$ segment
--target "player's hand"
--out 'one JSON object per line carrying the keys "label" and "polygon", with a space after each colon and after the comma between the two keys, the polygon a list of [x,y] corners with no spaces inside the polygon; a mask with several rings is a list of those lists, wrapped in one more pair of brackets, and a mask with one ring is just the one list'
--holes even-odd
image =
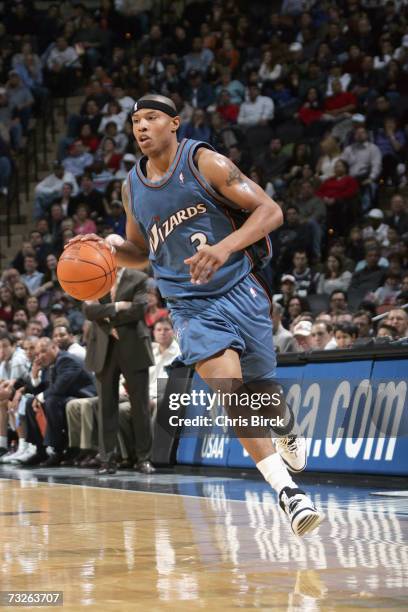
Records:
{"label": "player's hand", "polygon": [[191,280],[192,284],[204,284],[209,281],[215,272],[228,260],[230,253],[223,247],[219,245],[204,245],[195,255],[184,260],[184,263],[190,266]]}
{"label": "player's hand", "polygon": [[117,254],[116,253],[116,246],[120,246],[124,241],[124,240],[121,236],[113,234],[109,236],[105,239],[100,236],[96,234],[85,234],[76,236],[70,240],[68,242],[64,247],[64,249],[73,244],[77,242],[92,241],[96,242],[101,244],[102,243],[109,247],[113,255]]}
{"label": "player's hand", "polygon": [[84,234],[82,235],[78,235],[68,241],[66,245],[63,246],[65,250],[68,246],[78,242],[85,241],[105,242],[104,238],[96,234]]}

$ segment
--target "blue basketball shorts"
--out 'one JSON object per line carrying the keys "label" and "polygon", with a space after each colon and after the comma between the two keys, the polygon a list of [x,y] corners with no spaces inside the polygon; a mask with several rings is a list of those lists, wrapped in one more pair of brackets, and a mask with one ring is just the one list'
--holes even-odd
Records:
{"label": "blue basketball shorts", "polygon": [[236,349],[239,353],[244,382],[260,380],[265,381],[275,377],[276,369],[276,359],[273,343],[273,331],[270,313],[270,302],[263,288],[251,273],[238,283],[225,295],[210,297],[188,298],[168,301],[172,319],[182,355],[181,360],[186,365],[191,365],[208,358],[228,348]]}

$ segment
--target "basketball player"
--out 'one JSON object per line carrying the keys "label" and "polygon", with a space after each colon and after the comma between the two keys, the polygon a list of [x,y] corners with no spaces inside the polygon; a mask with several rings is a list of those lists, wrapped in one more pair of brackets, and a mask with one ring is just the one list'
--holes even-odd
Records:
{"label": "basketball player", "polygon": [[[144,156],[130,172],[123,186],[122,195],[127,217],[126,240],[116,235],[107,236],[106,240],[115,252],[118,266],[145,268],[149,258],[161,293],[169,306],[185,364],[194,365],[200,377],[214,389],[226,392],[236,389],[237,381],[244,386],[252,381],[274,381],[276,361],[273,346],[269,299],[262,286],[253,275],[249,249],[282,224],[283,220],[281,209],[260,187],[244,175],[229,159],[217,153],[206,143],[191,140],[177,141],[177,133],[180,123],[175,106],[169,98],[153,94],[142,97],[135,105],[132,113],[133,133]],[[315,529],[324,518],[304,492],[298,488],[289,473],[302,471],[306,464],[305,439],[292,436],[272,439],[270,430],[259,436],[242,427],[235,430],[241,442],[253,459],[266,480],[278,493],[280,506],[289,518],[293,532],[300,536]],[[238,229],[231,224],[231,218],[237,210],[249,213]],[[101,239],[93,234],[73,240]]]}

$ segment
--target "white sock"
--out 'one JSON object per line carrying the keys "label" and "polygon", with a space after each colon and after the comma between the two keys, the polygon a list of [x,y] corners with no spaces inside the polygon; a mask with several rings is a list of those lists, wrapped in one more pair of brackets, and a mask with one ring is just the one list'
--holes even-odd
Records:
{"label": "white sock", "polygon": [[7,436],[0,436],[0,448],[7,448]]}
{"label": "white sock", "polygon": [[26,448],[27,444],[26,445],[26,440],[23,438],[19,438],[18,445],[18,450],[20,451]]}
{"label": "white sock", "polygon": [[278,453],[275,453],[265,458],[256,464],[256,466],[265,479],[278,494],[284,487],[297,488],[296,484],[292,479],[287,469],[285,464]]}

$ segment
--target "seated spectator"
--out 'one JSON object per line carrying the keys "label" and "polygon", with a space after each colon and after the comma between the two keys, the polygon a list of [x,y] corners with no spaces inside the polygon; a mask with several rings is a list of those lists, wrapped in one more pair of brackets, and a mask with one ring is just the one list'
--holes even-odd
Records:
{"label": "seated spectator", "polygon": [[324,106],[324,113],[333,119],[337,121],[349,118],[352,113],[354,113],[357,105],[357,100],[354,94],[343,89],[340,79],[334,79],[331,84],[332,90],[332,94],[325,99]]}
{"label": "seated spectator", "polygon": [[232,78],[232,74],[229,68],[224,67],[221,71],[220,79],[220,83],[216,86],[215,91],[216,96],[219,97],[222,90],[227,90],[230,95],[230,103],[239,106],[244,101],[245,95],[245,88],[241,81]]}
{"label": "seated spectator", "polygon": [[65,37],[59,36],[47,57],[46,64],[45,82],[51,91],[57,94],[65,93],[66,95],[75,88],[76,76],[76,71],[81,65],[79,61],[78,55],[74,47],[69,46]]}
{"label": "seated spectator", "polygon": [[27,298],[25,306],[29,319],[38,321],[42,325],[43,329],[46,329],[49,323],[48,319],[44,312],[41,312],[38,298],[34,295],[32,295]]}
{"label": "seated spectator", "polygon": [[406,311],[402,309],[394,309],[389,311],[387,316],[385,320],[388,324],[396,328],[398,336],[397,335],[398,339],[402,338],[406,338],[408,335],[408,315]]}
{"label": "seated spectator", "polygon": [[290,273],[295,279],[295,291],[297,295],[304,297],[310,293],[314,293],[314,276],[311,269],[308,264],[309,264],[307,254],[305,251],[297,250],[293,256],[293,267]]}
{"label": "seated spectator", "polygon": [[291,332],[283,327],[282,322],[283,309],[282,305],[277,302],[273,304],[272,318],[273,324],[273,343],[276,351],[280,353],[296,352],[297,348],[294,338]]}
{"label": "seated spectator", "polygon": [[278,270],[287,270],[291,264],[294,252],[297,250],[305,250],[310,260],[313,258],[314,250],[314,245],[312,229],[308,223],[301,223],[298,206],[289,205],[284,214],[285,219],[284,224],[274,233],[274,248],[276,253]]}
{"label": "seated spectator", "polygon": [[102,160],[106,168],[113,172],[117,172],[119,169],[122,155],[116,151],[116,145],[114,139],[108,137],[104,137],[101,147],[96,155],[96,159]]}
{"label": "seated spectator", "polygon": [[334,170],[336,162],[340,159],[341,151],[338,140],[331,135],[324,138],[320,143],[320,147],[322,154],[319,158],[316,167],[316,174],[322,182],[335,176],[335,170]]}
{"label": "seated spectator", "polygon": [[342,258],[336,255],[332,254],[328,256],[326,261],[324,271],[318,275],[316,290],[317,294],[322,294],[331,295],[333,292],[338,290],[347,291],[351,282],[352,274],[350,271],[344,269],[344,263]]}
{"label": "seated spectator", "polygon": [[150,286],[147,290],[147,297],[148,301],[145,314],[145,322],[148,328],[152,329],[156,321],[163,318],[168,318],[169,314],[167,309],[163,307],[163,304],[159,293],[155,287]]}
{"label": "seated spectator", "polygon": [[168,317],[157,319],[153,326],[153,338],[152,347],[155,365],[149,367],[149,390],[150,406],[153,418],[160,403],[163,398],[165,389],[163,384],[163,380],[169,378],[165,368],[172,363],[173,360],[180,355],[180,348],[174,336],[173,325]]}
{"label": "seated spectator", "polygon": [[[0,152],[0,157],[5,155],[5,153],[9,153],[9,146],[14,151],[19,152],[24,144],[22,126],[20,120],[17,116],[9,101],[6,88],[0,87],[0,127],[2,128],[0,132],[2,148],[3,153]],[[7,170],[9,175],[11,171],[11,163],[7,164],[7,168],[4,161],[3,165],[4,169],[0,173],[0,177],[3,177],[5,183]]]}
{"label": "seated spectator", "polygon": [[118,234],[125,238],[126,236],[126,215],[124,211],[122,202],[119,200],[114,200],[108,204],[109,212],[104,221],[105,225],[111,229],[113,233]]}
{"label": "seated spectator", "polygon": [[65,351],[72,355],[78,358],[83,365],[86,355],[86,348],[82,346],[77,342],[75,340],[73,335],[70,330],[70,328],[65,325],[55,325],[53,329],[52,336],[53,342],[57,345],[60,350]]}
{"label": "seated spectator", "polygon": [[312,322],[306,320],[302,320],[295,325],[293,329],[293,336],[295,340],[297,352],[307,352],[313,350],[312,335]]}
{"label": "seated spectator", "polygon": [[398,172],[398,165],[404,162],[404,151],[406,147],[406,137],[404,131],[398,128],[396,117],[387,117],[384,121],[384,127],[378,130],[375,137],[375,143],[381,152],[382,158],[382,179],[389,185],[398,186],[400,179]]}
{"label": "seated spectator", "polygon": [[72,185],[73,193],[75,196],[78,191],[78,186],[74,174],[69,171],[64,169],[63,165],[56,160],[53,165],[53,172],[42,180],[35,188],[35,198],[34,202],[33,215],[36,220],[48,214],[48,212],[51,202],[57,198],[62,196],[62,192],[64,184],[68,183]]}
{"label": "seated spectator", "polygon": [[295,291],[296,283],[295,279],[292,275],[288,274],[284,274],[281,278],[280,283],[280,289],[281,293],[274,293],[273,298],[273,303],[276,303],[280,305],[285,309],[286,309],[290,298],[295,295]]}
{"label": "seated spectator", "polygon": [[93,162],[93,157],[90,153],[86,152],[85,148],[81,140],[76,140],[70,146],[68,156],[63,159],[62,164],[65,170],[71,173],[76,177],[83,175],[85,171]]}
{"label": "seated spectator", "polygon": [[342,349],[351,348],[356,340],[358,335],[358,329],[356,326],[349,323],[337,323],[334,329],[334,338],[338,349]]}
{"label": "seated spectator", "polygon": [[358,180],[363,188],[365,188],[363,207],[364,212],[371,207],[376,190],[375,182],[380,176],[382,165],[381,153],[378,147],[374,144],[369,142],[367,130],[363,127],[358,127],[355,132],[355,142],[345,148],[342,154],[342,159],[348,163],[349,171],[350,175]]}
{"label": "seated spectator", "polygon": [[311,332],[312,349],[317,350],[329,350],[336,349],[337,347],[336,341],[333,335],[333,328],[330,324],[323,321],[320,321],[313,324]]}
{"label": "seated spectator", "polygon": [[230,92],[226,89],[222,89],[218,98],[218,102],[216,110],[227,123],[236,124],[240,108],[238,104],[232,104],[231,99]]}
{"label": "seated spectator", "polygon": [[330,296],[329,301],[329,312],[333,319],[333,315],[338,315],[347,312],[348,307],[347,296],[346,292],[343,290],[333,290]]}
{"label": "seated spectator", "polygon": [[235,48],[231,39],[229,38],[225,38],[222,43],[222,48],[218,50],[216,54],[217,62],[222,66],[227,66],[233,73],[237,68],[239,63],[240,55],[239,51]]}
{"label": "seated spectator", "polygon": [[188,84],[185,91],[185,98],[188,103],[190,103],[193,108],[199,108],[204,110],[213,103],[215,99],[214,95],[214,91],[208,82],[203,82],[202,74],[196,70],[191,70],[188,74]]}
{"label": "seated spectator", "polygon": [[406,200],[401,194],[396,193],[392,197],[390,203],[390,211],[387,220],[388,225],[395,228],[400,235],[408,233],[408,208]]}
{"label": "seated spectator", "polygon": [[[14,285],[12,290],[13,298],[13,303],[15,306],[15,308],[21,307],[25,307],[26,301],[30,294],[26,285],[22,281],[17,281]],[[0,294],[1,297],[1,291]]]}
{"label": "seated spectator", "polygon": [[98,132],[101,134],[104,134],[107,125],[112,122],[116,124],[118,132],[122,132],[124,128],[127,117],[127,113],[123,111],[119,103],[115,99],[114,101],[109,102],[107,108],[107,112],[103,116],[98,128]]}
{"label": "seated spectator", "polygon": [[302,172],[304,165],[312,166],[311,152],[309,147],[306,143],[302,142],[296,142],[293,147],[292,152],[291,158],[289,159],[287,167],[288,167],[289,171],[284,174],[285,181],[289,182],[300,177]]}
{"label": "seated spectator", "polygon": [[350,289],[357,289],[362,293],[375,291],[375,289],[383,284],[384,280],[384,268],[379,266],[380,252],[376,246],[372,248],[367,249],[365,257],[366,265],[363,269],[354,273],[350,285]]}
{"label": "seated spectator", "polygon": [[262,62],[258,71],[258,76],[260,80],[263,84],[269,81],[275,81],[281,77],[282,73],[282,65],[274,61],[273,55],[271,51],[267,49],[263,56]]}
{"label": "seated spectator", "polygon": [[11,110],[15,118],[18,118],[22,126],[23,132],[26,133],[28,128],[29,122],[31,117],[34,100],[29,88],[24,85],[17,71],[12,69],[9,73],[9,80],[6,87],[6,92]]}
{"label": "seated spectator", "polygon": [[[372,237],[373,238],[366,238],[363,243],[364,247],[364,254],[369,249],[379,249],[381,254],[380,244],[376,238]],[[358,272],[366,268],[367,264],[365,255],[363,260],[358,261],[355,267],[354,272]],[[378,264],[381,268],[389,268],[390,264],[388,259],[381,255]]]}
{"label": "seated spectator", "polygon": [[1,357],[0,366],[0,381],[9,383],[8,392],[4,397],[0,397],[0,457],[4,455],[8,452],[7,444],[8,404],[9,397],[12,393],[12,385],[14,381],[25,376],[28,373],[29,365],[25,352],[17,347],[16,338],[6,332],[0,333],[0,353]]}
{"label": "seated spectator", "polygon": [[119,170],[115,174],[115,178],[122,180],[127,178],[127,176],[137,161],[136,156],[130,153],[125,153],[121,160],[121,164]]}
{"label": "seated spectator", "polygon": [[379,208],[372,208],[367,215],[367,219],[370,224],[363,228],[363,237],[365,241],[368,238],[374,238],[383,246],[388,246],[388,230],[389,226],[384,222],[384,215],[383,211]]}
{"label": "seated spectator", "polygon": [[344,235],[346,227],[350,218],[355,216],[355,211],[351,207],[351,202],[357,195],[359,191],[359,185],[356,179],[348,174],[348,164],[339,158],[334,165],[334,170],[335,176],[325,180],[319,188],[316,193],[322,199],[326,206],[327,214],[327,226],[342,235]]}
{"label": "seated spectator", "polygon": [[80,180],[80,190],[78,194],[75,198],[72,204],[72,214],[76,213],[77,206],[80,204],[86,204],[88,205],[91,217],[105,217],[105,209],[103,203],[103,197],[100,191],[95,188],[93,181],[92,176],[88,174],[84,174]]}
{"label": "seated spectator", "polygon": [[286,309],[284,314],[283,323],[285,327],[290,328],[295,319],[301,314],[310,310],[308,303],[306,299],[300,296],[294,294],[288,301]]}
{"label": "seated spectator", "polygon": [[35,292],[42,284],[44,274],[38,271],[38,261],[35,255],[26,255],[24,258],[24,274],[21,275],[21,279],[27,287],[30,293],[34,294]]}
{"label": "seated spectator", "polygon": [[12,290],[6,285],[2,285],[0,288],[0,319],[6,322],[6,323],[10,323],[13,319],[14,311],[14,303]]}
{"label": "seated spectator", "polygon": [[[96,153],[100,144],[100,139],[92,132],[92,128],[90,123],[82,123],[79,133],[78,138],[82,143],[85,152],[87,152],[93,155]],[[109,132],[108,127],[115,126],[113,132],[116,133],[116,124],[112,122],[107,124],[105,132],[107,136],[110,136]],[[125,140],[127,142],[126,137]]]}
{"label": "seated spectator", "polygon": [[283,152],[283,147],[281,139],[276,137],[273,137],[270,142],[267,151],[260,155],[257,161],[257,163],[264,173],[266,180],[271,181],[277,191],[284,186],[282,179],[282,175],[287,167],[289,160],[289,156]]}
{"label": "seated spectator", "polygon": [[96,233],[96,225],[94,221],[89,218],[89,207],[85,204],[79,204],[76,210],[76,221],[74,227],[74,235],[83,235],[92,233]]}
{"label": "seated spectator", "polygon": [[[85,370],[78,359],[65,351],[61,351],[55,343],[48,338],[42,338],[36,345],[36,356],[41,367],[48,369],[53,366],[52,376],[43,393],[36,396],[31,405],[27,404],[26,411],[28,428],[30,432],[30,441],[37,446],[37,456],[42,461],[41,466],[48,467],[58,466],[63,459],[63,453],[67,445],[65,407],[67,402],[74,397],[94,397],[96,393],[93,377]],[[47,428],[43,439],[34,415],[39,406],[43,407],[47,421]],[[51,447],[51,454],[47,457],[45,451],[46,446]]]}
{"label": "seated spectator", "polygon": [[379,324],[377,331],[376,338],[386,338],[390,340],[390,341],[397,340],[398,338],[398,332],[396,328],[385,321],[384,321]]}
{"label": "seated spectator", "polygon": [[113,140],[115,145],[115,151],[119,154],[123,154],[125,150],[129,143],[128,136],[124,133],[119,131],[116,123],[110,120],[106,125],[102,142],[102,147],[105,138],[109,138]]}
{"label": "seated spectator", "polygon": [[350,228],[347,244],[347,250],[350,256],[353,261],[358,261],[364,257],[364,245],[362,231],[361,227],[358,224]]}
{"label": "seated spectator", "polygon": [[203,43],[201,37],[196,36],[193,40],[192,45],[192,50],[184,56],[184,74],[187,75],[192,71],[196,71],[204,75],[207,71],[214,58],[213,52],[207,48],[203,48]]}
{"label": "seated spectator", "polygon": [[257,126],[266,126],[274,118],[274,104],[271,98],[260,95],[260,91],[257,85],[250,85],[248,92],[248,101],[242,103],[237,120],[238,125],[243,128],[247,128]]}
{"label": "seated spectator", "polygon": [[26,337],[35,337],[39,338],[43,336],[43,332],[44,332],[42,325],[39,321],[33,320],[29,320],[26,330]]}
{"label": "seated spectator", "polygon": [[198,108],[194,110],[193,115],[191,121],[183,125],[183,123],[179,129],[179,136],[180,140],[184,138],[190,138],[190,139],[207,141],[208,142],[211,138],[211,131],[206,114],[204,110]]}
{"label": "seated spectator", "polygon": [[377,305],[381,305],[394,304],[398,295],[400,291],[401,276],[399,274],[395,274],[391,272],[387,272],[385,275],[384,284],[376,289],[373,293],[373,298]]}

